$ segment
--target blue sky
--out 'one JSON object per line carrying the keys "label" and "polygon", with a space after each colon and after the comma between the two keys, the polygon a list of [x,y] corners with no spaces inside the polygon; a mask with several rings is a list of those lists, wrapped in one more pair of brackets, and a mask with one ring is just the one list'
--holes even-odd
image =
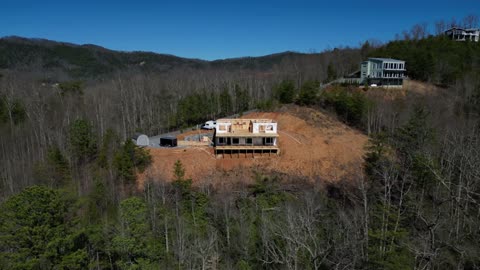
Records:
{"label": "blue sky", "polygon": [[302,52],[322,51],[340,46],[356,46],[368,39],[387,41],[393,39],[396,34],[408,29],[415,23],[428,22],[433,33],[433,22],[440,19],[460,19],[469,14],[480,15],[480,0],[418,0],[346,1],[342,0],[322,1],[293,0],[243,1],[210,1],[206,0],[188,1],[149,1],[137,0],[97,1],[0,0],[0,36],[12,35],[41,38],[83,44],[95,44],[111,49],[127,51],[141,50],[209,60],[234,57],[263,55],[290,50]]}

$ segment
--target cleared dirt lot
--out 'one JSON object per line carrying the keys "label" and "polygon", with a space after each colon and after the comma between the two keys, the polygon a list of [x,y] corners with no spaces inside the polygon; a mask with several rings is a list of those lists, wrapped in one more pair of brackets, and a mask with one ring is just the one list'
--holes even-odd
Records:
{"label": "cleared dirt lot", "polygon": [[221,178],[227,180],[233,176],[237,181],[244,178],[248,183],[253,171],[270,172],[275,172],[313,180],[336,181],[344,178],[350,175],[361,174],[364,151],[364,146],[367,141],[367,136],[352,128],[321,112],[311,109],[291,105],[284,107],[277,112],[271,113],[252,113],[244,115],[243,118],[271,118],[278,122],[279,136],[279,144],[281,151],[279,156],[246,157],[227,156],[223,158],[218,158],[213,155],[213,148],[209,147],[167,148],[150,148],[154,163],[139,177],[139,186],[143,185],[144,180],[148,178],[169,180],[173,178],[173,166],[176,160],[181,160],[186,170],[186,177],[192,178],[194,182],[211,179]]}

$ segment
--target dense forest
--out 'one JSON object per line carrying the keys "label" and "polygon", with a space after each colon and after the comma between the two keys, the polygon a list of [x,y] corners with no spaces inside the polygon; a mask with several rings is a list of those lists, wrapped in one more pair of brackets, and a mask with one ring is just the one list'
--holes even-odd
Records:
{"label": "dense forest", "polygon": [[[451,41],[442,36],[432,36],[418,25],[398,39],[383,45],[370,41],[357,48],[340,48],[312,54],[284,53],[262,57],[206,61],[140,52],[117,52],[91,45],[84,46],[41,40],[3,38],[0,42],[0,269],[480,269],[480,151],[480,43]],[[149,179],[139,191],[135,178],[150,165],[152,160],[147,149],[136,147],[129,138],[135,131],[153,135],[170,130],[187,128],[203,121],[254,109],[275,110],[291,103],[323,111],[369,135],[363,173],[333,183],[326,179],[302,179],[272,171],[252,171],[249,183],[240,179],[222,187],[186,178],[182,161],[178,160],[172,168],[174,179]],[[392,94],[393,90],[371,89],[345,85],[322,87],[323,83],[356,71],[361,60],[374,56],[405,59],[409,78],[434,85],[435,92],[405,91],[403,95]]]}

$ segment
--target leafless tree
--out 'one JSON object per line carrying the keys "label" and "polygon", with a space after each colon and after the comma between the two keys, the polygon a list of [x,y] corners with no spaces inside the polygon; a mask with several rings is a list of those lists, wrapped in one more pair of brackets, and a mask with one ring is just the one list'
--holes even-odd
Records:
{"label": "leafless tree", "polygon": [[439,20],[435,22],[435,31],[436,35],[440,35],[444,33],[447,29],[446,28],[446,24],[444,20]]}
{"label": "leafless tree", "polygon": [[479,21],[479,17],[476,15],[472,14],[465,16],[462,22],[462,26],[466,28],[473,28],[478,26]]}

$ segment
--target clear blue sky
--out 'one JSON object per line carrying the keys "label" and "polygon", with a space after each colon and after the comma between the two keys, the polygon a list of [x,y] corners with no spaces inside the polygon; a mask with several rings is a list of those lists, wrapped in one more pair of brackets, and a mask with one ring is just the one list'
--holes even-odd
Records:
{"label": "clear blue sky", "polygon": [[64,0],[60,1],[36,0],[0,0],[0,36],[12,35],[41,38],[83,44],[87,43],[99,45],[111,49],[129,51],[138,50],[172,54],[184,57],[207,59],[208,60],[246,56],[259,56],[289,50],[303,52],[319,51],[340,46],[357,46],[362,42],[371,38],[386,41],[394,38],[395,34],[410,28],[414,23],[429,22],[433,33],[433,22],[440,19],[449,20],[453,17],[460,19],[469,14],[480,15],[480,0],[399,0],[395,1],[385,0],[360,1],[352,0],[310,1],[302,0],[294,1],[278,0],[210,1],[206,0],[188,1],[145,1],[141,0],[117,1]]}

